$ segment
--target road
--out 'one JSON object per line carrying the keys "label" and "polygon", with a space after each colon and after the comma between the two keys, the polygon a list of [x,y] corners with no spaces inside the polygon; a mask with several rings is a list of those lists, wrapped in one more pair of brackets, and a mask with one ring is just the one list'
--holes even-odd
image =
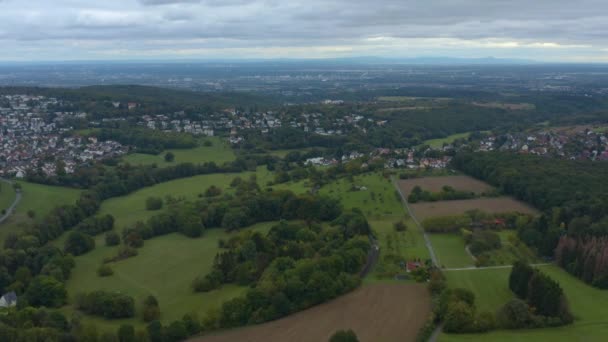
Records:
{"label": "road", "polygon": [[[9,208],[6,209],[6,213],[4,215],[0,216],[0,224],[4,222],[11,215],[18,204],[21,200],[22,196],[21,191],[17,191],[15,192],[16,194],[15,199]],[[0,182],[6,183],[7,184],[11,186],[13,185],[13,182],[9,180],[2,178],[0,178]]]}
{"label": "road", "polygon": [[[474,270],[495,269],[499,269],[510,268],[513,266],[511,265],[502,265],[500,266],[487,266],[479,267],[473,266],[458,268],[445,268],[442,270],[447,271],[459,271]],[[534,264],[530,264],[530,266],[535,266],[533,267],[551,265],[551,263],[538,263]]]}
{"label": "road", "polygon": [[371,248],[365,265],[362,270],[359,277],[364,278],[371,271],[378,260],[380,249],[379,245],[376,239],[371,235],[369,237],[371,245]]}
{"label": "road", "polygon": [[399,187],[394,177],[391,177],[394,186],[398,192],[402,200],[403,205],[406,210],[409,214],[415,223],[418,229],[422,232],[426,247],[428,249],[432,262],[435,267],[440,267],[439,262],[434,250],[430,239],[428,235],[423,228],[414,214],[410,209],[406,198]]}

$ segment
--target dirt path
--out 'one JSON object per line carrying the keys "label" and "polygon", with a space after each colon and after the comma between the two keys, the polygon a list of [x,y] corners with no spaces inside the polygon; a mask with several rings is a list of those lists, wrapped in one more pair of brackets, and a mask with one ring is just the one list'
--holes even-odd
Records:
{"label": "dirt path", "polygon": [[415,223],[418,229],[422,232],[425,243],[431,257],[432,262],[435,267],[439,267],[439,263],[432,245],[431,241],[429,237],[411,210],[408,204],[407,199],[402,192],[394,177],[392,177],[392,182],[395,188],[398,192],[401,198],[404,207]]}
{"label": "dirt path", "polygon": [[[6,211],[4,215],[0,216],[0,224],[4,222],[11,215],[18,204],[21,201],[22,195],[20,190],[16,190],[15,193],[16,195],[14,200],[10,207],[6,209]],[[13,182],[0,177],[0,181],[5,183],[11,186],[13,186]]]}
{"label": "dirt path", "polygon": [[327,342],[332,334],[341,329],[353,329],[361,342],[370,342],[415,341],[419,330],[426,322],[431,309],[430,296],[424,284],[369,284],[361,287],[350,293],[328,302],[278,320],[259,325],[241,328],[201,337],[191,340],[201,342],[230,342],[234,341],[253,342]]}

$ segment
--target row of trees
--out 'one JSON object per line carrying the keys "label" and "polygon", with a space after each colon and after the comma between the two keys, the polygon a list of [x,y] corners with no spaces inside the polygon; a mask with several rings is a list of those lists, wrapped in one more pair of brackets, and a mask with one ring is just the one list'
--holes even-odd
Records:
{"label": "row of trees", "polygon": [[557,282],[538,270],[523,262],[519,261],[514,264],[509,277],[509,287],[519,299],[515,299],[506,304],[499,312],[499,317],[504,326],[508,328],[523,328],[549,326],[568,324],[573,321],[573,317],[570,311],[567,300],[561,288]]}
{"label": "row of trees", "polygon": [[102,141],[111,140],[116,141],[122,144],[137,147],[137,151],[141,153],[158,154],[164,150],[169,149],[182,149],[193,148],[197,146],[197,142],[193,135],[140,128],[114,129],[104,128],[98,131],[94,131],[92,134]]}
{"label": "row of trees", "polygon": [[565,269],[570,273],[578,277],[584,281],[597,287],[604,289],[608,288],[608,237],[577,238],[568,236],[564,236],[560,239],[555,251],[556,263]]}
{"label": "row of trees", "polygon": [[108,319],[123,318],[133,317],[135,313],[135,303],[132,297],[125,294],[102,291],[101,290],[88,293],[78,294],[75,301],[78,309],[89,314],[101,316]]}
{"label": "row of trees", "polygon": [[456,190],[449,186],[444,186],[440,192],[431,192],[426,190],[422,190],[420,186],[415,186],[412,190],[410,194],[407,199],[409,203],[426,202],[431,202],[449,200],[455,200],[472,199],[478,196],[473,192]]}

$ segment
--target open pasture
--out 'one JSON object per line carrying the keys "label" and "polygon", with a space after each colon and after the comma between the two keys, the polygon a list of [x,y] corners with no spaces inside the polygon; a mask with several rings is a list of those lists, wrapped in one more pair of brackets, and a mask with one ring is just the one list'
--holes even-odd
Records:
{"label": "open pasture", "polygon": [[[212,142],[213,146],[201,146],[190,149],[172,149],[164,151],[157,155],[137,153],[130,154],[123,157],[123,161],[135,165],[148,165],[155,164],[159,167],[166,167],[182,163],[190,162],[195,164],[207,162],[214,162],[220,166],[225,162],[233,161],[236,157],[232,149],[220,138],[209,137],[204,139]],[[173,153],[175,157],[174,162],[167,162],[164,158],[167,152]]]}
{"label": "open pasture", "polygon": [[460,191],[468,191],[480,194],[493,189],[494,188],[486,183],[465,175],[457,175],[455,176],[430,177],[414,178],[403,180],[399,180],[398,184],[404,196],[408,196],[414,187],[418,186],[423,190],[434,192],[440,192],[444,186],[449,186]]}
{"label": "open pasture", "polygon": [[[79,196],[81,190],[64,187],[51,186],[19,181],[21,188],[22,198],[12,215],[0,225],[0,243],[3,243],[7,235],[11,233],[18,233],[34,222],[43,218],[56,206],[75,203]],[[3,191],[8,191],[10,186],[2,182]],[[33,211],[34,215],[33,219],[27,216],[28,211]],[[13,191],[11,187],[10,191]]]}
{"label": "open pasture", "polygon": [[[575,317],[575,322],[567,326],[552,328],[521,330],[502,330],[481,334],[440,334],[438,341],[460,341],[551,341],[557,342],[584,341],[605,341],[608,334],[608,319],[606,315],[606,308],[608,304],[608,292],[590,286],[572,276],[562,269],[552,265],[538,267],[559,283],[567,297],[572,311]],[[478,310],[487,311],[495,311],[513,296],[508,288],[508,277],[511,269],[482,269],[466,271],[450,271],[445,273],[450,287],[463,287],[471,289],[475,293]]]}
{"label": "open pasture", "polygon": [[424,325],[430,311],[430,297],[424,284],[373,284],[364,286],[350,293],[329,302],[269,323],[224,332],[195,339],[192,341],[205,342],[222,342],[237,341],[260,342],[309,342],[327,341],[335,331],[342,329],[352,329],[357,335],[360,341],[414,341],[420,328]]}
{"label": "open pasture", "polygon": [[[205,231],[202,237],[194,239],[175,233],[146,240],[144,246],[138,250],[138,255],[121,261],[108,263],[115,273],[110,277],[99,277],[96,272],[104,258],[115,255],[119,247],[105,247],[102,234],[96,240],[96,247],[93,251],[75,258],[76,266],[66,284],[71,305],[74,300],[74,296],[81,292],[88,292],[96,290],[118,291],[133,296],[136,302],[136,318],[120,320],[108,320],[87,316],[86,318],[97,323],[102,327],[116,327],[123,323],[143,325],[141,317],[141,304],[146,296],[153,295],[159,300],[161,312],[161,321],[166,322],[181,318],[185,313],[195,312],[201,317],[210,309],[220,306],[224,301],[235,297],[245,292],[247,287],[227,285],[217,290],[204,293],[195,293],[191,287],[192,281],[198,276],[207,274],[211,269],[216,254],[220,251],[219,239],[229,239],[232,234],[220,229],[211,229]],[[265,222],[246,229],[266,232],[277,222]],[[71,312],[76,311],[71,307],[66,307],[64,311]]]}
{"label": "open pasture", "polygon": [[484,198],[465,200],[460,200],[414,203],[409,206],[419,221],[432,217],[458,215],[470,210],[480,210],[487,213],[498,213],[517,212],[527,214],[538,214],[537,210],[521,202],[509,197],[500,197],[496,198]]}

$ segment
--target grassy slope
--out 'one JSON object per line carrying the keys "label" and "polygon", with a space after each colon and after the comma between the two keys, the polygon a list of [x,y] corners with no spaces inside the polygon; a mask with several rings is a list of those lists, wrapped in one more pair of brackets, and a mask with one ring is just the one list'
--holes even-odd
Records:
{"label": "grassy slope", "polygon": [[434,148],[438,148],[442,147],[444,143],[449,144],[453,142],[458,139],[467,138],[471,135],[470,131],[465,133],[461,133],[455,134],[442,138],[426,140],[424,144]]}
{"label": "grassy slope", "polygon": [[[439,341],[445,341],[578,341],[604,341],[608,335],[608,319],[606,315],[606,307],[608,307],[608,292],[591,287],[556,266],[542,266],[541,270],[560,283],[567,296],[572,310],[576,318],[575,323],[569,326],[554,328],[513,331],[496,331],[486,334],[468,335],[455,335],[441,334]],[[507,281],[510,269],[501,269],[497,270],[481,270],[446,272],[450,286],[467,286],[476,293],[478,307],[482,302],[493,303],[484,305],[481,307],[497,308],[499,302],[508,300],[509,291]],[[481,274],[489,271],[492,273]]]}
{"label": "grassy slope", "polygon": [[[391,182],[378,173],[373,173],[355,177],[353,184],[346,179],[339,180],[321,188],[319,193],[340,199],[345,208],[360,208],[368,219],[375,233],[380,245],[380,258],[377,265],[368,277],[367,281],[375,281],[388,278],[384,275],[392,270],[398,273],[399,269],[395,269],[395,263],[382,258],[389,254],[398,255],[402,261],[414,258],[428,259],[428,252],[425,247],[422,235],[416,228],[412,221],[408,218]],[[393,223],[404,218],[409,229],[405,232],[396,232],[393,227]],[[350,191],[352,185],[365,186],[368,190],[358,191]]]}
{"label": "grassy slope", "polygon": [[429,234],[432,244],[441,265],[448,268],[457,267],[466,267],[475,265],[473,259],[466,253],[464,240],[459,234]]}
{"label": "grassy slope", "polygon": [[10,184],[4,182],[0,182],[0,211],[3,210],[8,209],[13,202],[16,196],[15,192],[13,188]]}
{"label": "grassy slope", "polygon": [[[74,204],[78,198],[80,190],[63,187],[49,186],[19,181],[22,187],[22,198],[15,211],[12,216],[0,225],[0,242],[3,242],[6,237],[9,233],[16,233],[23,229],[27,225],[33,222],[27,216],[27,212],[32,209],[36,215],[36,219],[41,219],[56,206],[67,204]],[[3,192],[8,186],[3,183]]]}
{"label": "grassy slope", "polygon": [[[222,140],[216,137],[209,137],[202,140],[208,140],[213,142],[213,146],[207,147],[201,146],[191,149],[173,149],[165,151],[158,155],[143,154],[137,153],[131,154],[124,157],[123,161],[134,165],[138,165],[142,164],[147,165],[156,163],[159,167],[165,167],[185,162],[200,163],[213,161],[219,165],[235,159],[235,155],[231,148]],[[164,160],[165,153],[172,152],[175,156],[174,162],[169,163]]]}
{"label": "grassy slope", "polygon": [[[265,187],[265,184],[273,178],[272,174],[263,167],[259,167],[256,173],[250,172],[227,174],[216,174],[202,175],[186,178],[179,179],[159,184],[136,191],[128,195],[109,199],[103,202],[100,210],[100,214],[111,214],[116,218],[115,225],[119,228],[133,224],[140,220],[144,220],[158,213],[159,212],[149,211],[145,209],[145,202],[147,198],[151,196],[162,197],[169,195],[175,198],[184,197],[188,199],[194,199],[212,185],[222,188],[225,191],[231,191],[229,184],[234,178],[238,176],[246,180],[250,175],[255,174],[261,187]],[[303,182],[291,183],[292,182],[273,186],[273,188],[280,189],[288,189],[298,193],[304,193],[307,189]]]}
{"label": "grassy slope", "polygon": [[[207,293],[194,293],[189,286],[196,276],[207,274],[211,269],[214,257],[219,250],[218,241],[222,238],[229,238],[230,234],[220,229],[207,230],[201,238],[191,239],[179,234],[171,234],[146,241],[144,247],[139,249],[139,255],[125,260],[110,264],[114,271],[114,275],[102,278],[97,276],[96,271],[104,257],[114,255],[118,247],[105,247],[101,237],[97,237],[97,247],[94,251],[76,258],[76,267],[67,283],[67,287],[71,304],[77,293],[84,291],[103,290],[124,292],[134,297],[137,309],[136,318],[110,321],[100,318],[87,316],[87,321],[95,322],[102,328],[115,328],[120,324],[128,322],[132,324],[143,325],[141,317],[141,304],[146,295],[154,295],[159,300],[163,322],[168,322],[182,317],[184,313],[195,312],[200,316],[210,309],[218,306],[224,301],[243,293],[247,288],[232,285]],[[250,228],[262,232],[267,231],[275,223],[269,222],[256,225]],[[71,307],[64,307],[64,311],[69,313],[76,311]]]}

